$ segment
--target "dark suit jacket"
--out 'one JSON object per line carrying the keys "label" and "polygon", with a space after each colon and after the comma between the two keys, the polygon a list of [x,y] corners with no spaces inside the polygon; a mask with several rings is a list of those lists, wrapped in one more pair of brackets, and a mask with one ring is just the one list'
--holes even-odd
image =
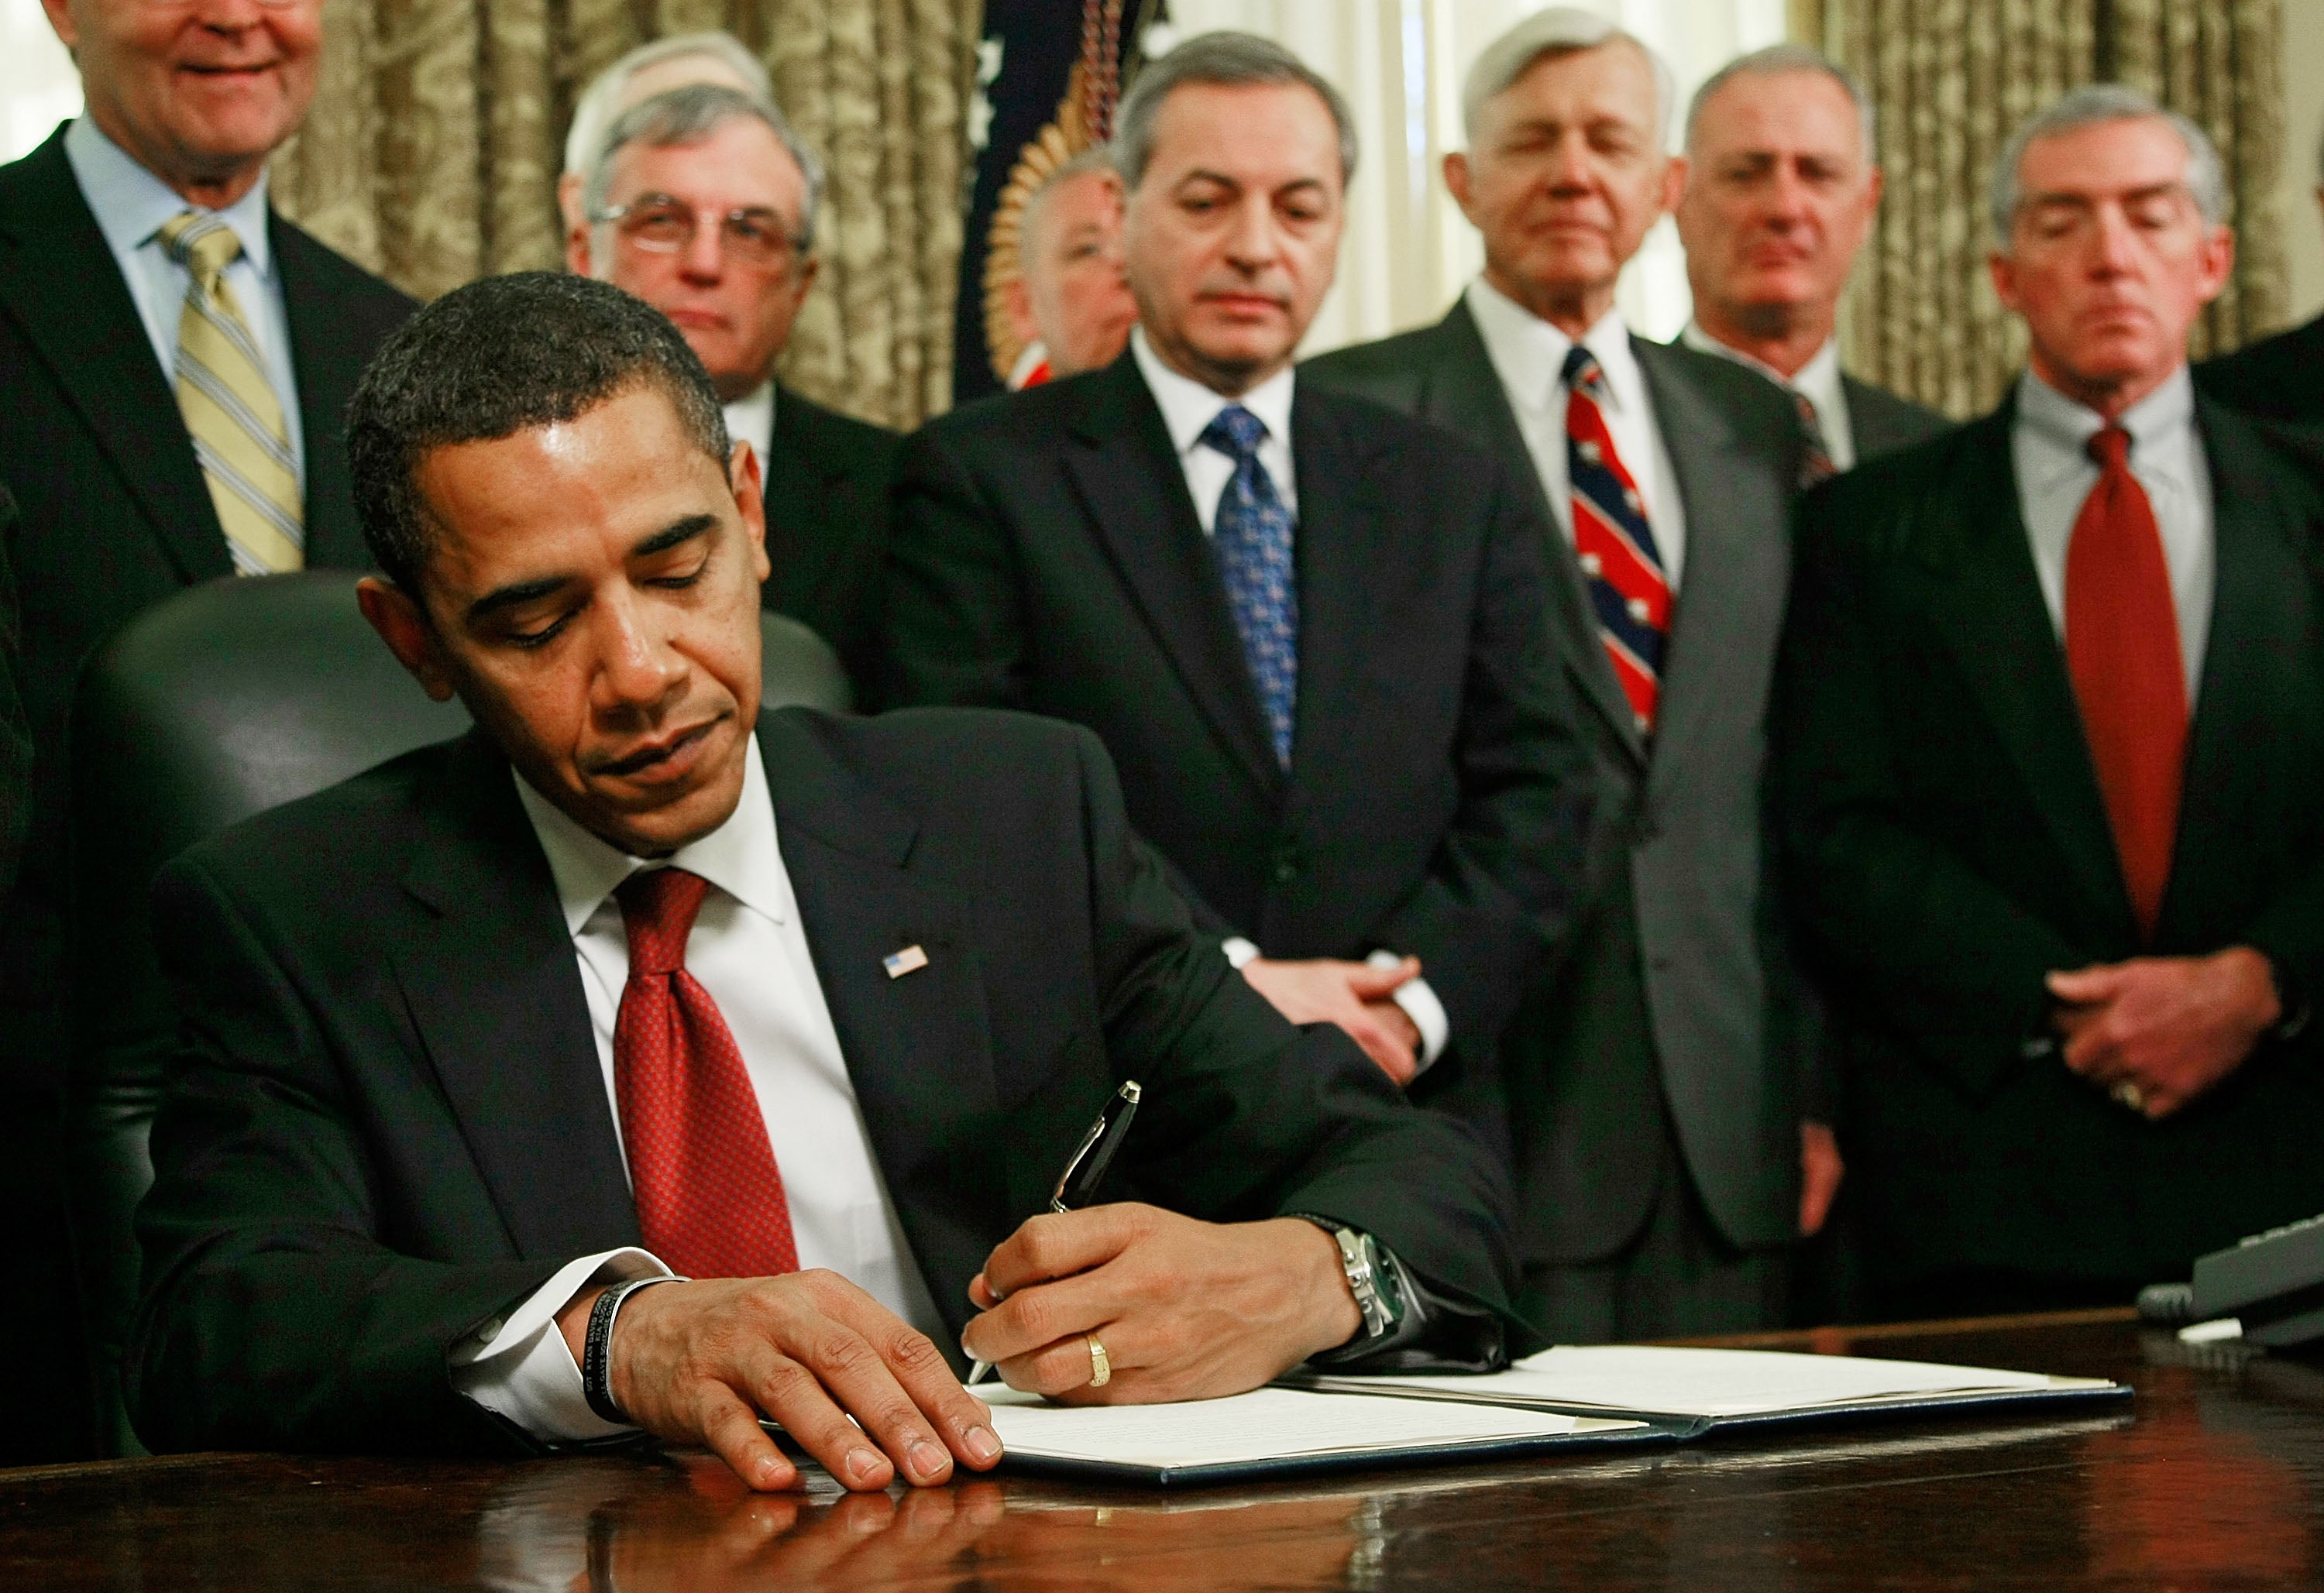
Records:
{"label": "dark suit jacket", "polygon": [[[1725,358],[1633,339],[1686,508],[1686,550],[1653,747],[1642,743],[1593,620],[1573,549],[1554,528],[1541,532],[1552,567],[1552,629],[1564,670],[1583,701],[1599,792],[1590,899],[1574,948],[1537,990],[1505,1043],[1505,1104],[1519,1199],[1519,1245],[1528,1261],[1593,1260],[1624,1246],[1647,1215],[1661,1172],[1664,1103],[1711,1216],[1733,1244],[1780,1244],[1795,1231],[1801,1073],[1811,1055],[1787,949],[1764,876],[1764,709],[1789,576],[1789,517],[1800,443],[1796,410],[1766,379]],[[1317,359],[1305,375],[1371,396],[1489,447],[1525,486],[1541,527],[1554,528],[1538,475],[1473,318],[1461,302],[1436,326]]]}
{"label": "dark suit jacket", "polygon": [[[81,661],[126,619],[187,585],[231,574],[225,539],[173,395],[133,300],[69,169],[60,132],[32,154],[0,170],[0,471],[14,490],[23,517],[6,547],[23,602],[22,683],[35,749],[31,839],[22,879],[0,908],[0,1094],[46,1098],[55,1091],[65,1051],[60,1005],[68,710]],[[307,559],[313,566],[369,566],[350,493],[341,418],[365,361],[413,302],[276,216],[270,237],[281,276],[305,439]]]}
{"label": "dark suit jacket", "polygon": [[4,900],[14,882],[29,820],[32,746],[19,687],[20,613],[7,552],[18,516],[14,502],[5,484],[0,483],[0,900]]}
{"label": "dark suit jacket", "polygon": [[907,445],[899,475],[888,612],[899,701],[1019,706],[1095,729],[1120,769],[1132,822],[1179,870],[1207,928],[1246,935],[1271,957],[1361,957],[1379,947],[1417,955],[1449,1017],[1453,1049],[1481,1074],[1533,965],[1562,933],[1579,879],[1588,807],[1586,758],[1546,641],[1538,534],[1506,474],[1482,455],[1374,405],[1300,384],[1290,425],[1298,496],[1299,680],[1292,767],[1277,765],[1218,571],[1161,417],[1131,353],[1105,369],[968,407],[931,424]]}
{"label": "dark suit jacket", "polygon": [[[2121,1287],[2185,1275],[2193,1256],[2254,1230],[2324,1210],[2324,1082],[2312,1041],[2264,1045],[2216,1091],[2158,1125],[2132,1115],[2067,1072],[2050,1047],[2045,973],[2142,953],[2062,655],[2040,591],[2019,510],[2010,443],[2015,401],[1935,442],[1839,477],[1808,498],[1779,693],[1778,764],[1789,871],[1803,934],[1836,1005],[1851,1078],[1852,1171],[1868,1202],[1875,1268],[1901,1283],[1966,1269]],[[2256,945],[2309,990],[2324,971],[2324,603],[2318,587],[2319,508],[2298,474],[2262,445],[2246,422],[2205,398],[2197,410],[2214,485],[2218,575],[2213,617],[2193,722],[2174,865],[2153,953],[2175,955]]]}
{"label": "dark suit jacket", "polygon": [[2324,425],[2324,315],[2309,322],[2196,365],[2193,373],[2199,390],[2246,415],[2274,421],[2310,426]]}
{"label": "dark suit jacket", "polygon": [[880,680],[881,578],[888,520],[888,498],[899,437],[884,428],[842,415],[777,384],[773,437],[764,462],[770,574],[761,591],[765,607],[803,621],[831,644],[849,673],[860,706],[870,704]]}
{"label": "dark suit jacket", "polygon": [[[139,1434],[154,1448],[456,1450],[508,1445],[509,1435],[448,1386],[446,1352],[577,1256],[640,1241],[573,951],[548,867],[497,750],[475,732],[225,832],[171,863],[155,887],[157,941],[184,1011],[184,1045],[152,1140],[157,1183],[139,1215],[147,1283],[125,1370]],[[1047,1203],[1059,1165],[1121,1077],[1143,1082],[1145,1103],[1106,1192],[1224,1221],[1310,1211],[1368,1229],[1446,1295],[1499,1310],[1508,1271],[1498,1183],[1483,1150],[1457,1123],[1411,1109],[1336,1029],[1293,1029],[1226,968],[1128,827],[1108,760],[1088,733],[1018,715],[912,713],[864,722],[787,708],[758,723],[784,859],[882,1176],[956,1348],[970,1280],[993,1246]],[[913,943],[930,953],[926,969],[891,980],[881,960]]]}
{"label": "dark suit jacket", "polygon": [[1951,428],[1953,422],[1942,413],[1842,373],[1841,381],[1858,464],[1862,464],[1934,437]]}

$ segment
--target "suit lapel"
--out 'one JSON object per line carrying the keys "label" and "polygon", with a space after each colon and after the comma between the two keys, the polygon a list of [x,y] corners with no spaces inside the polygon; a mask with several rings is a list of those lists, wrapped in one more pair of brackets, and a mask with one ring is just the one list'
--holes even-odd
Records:
{"label": "suit lapel", "polygon": [[354,511],[351,475],[343,439],[344,415],[363,371],[363,360],[346,341],[345,323],[334,306],[328,277],[333,265],[346,270],[320,244],[269,210],[269,236],[282,290],[304,440],[306,564],[310,567],[370,567],[371,558]]}
{"label": "suit lapel", "polygon": [[1570,540],[1561,533],[1538,472],[1466,299],[1457,302],[1440,325],[1442,357],[1430,375],[1423,403],[1425,412],[1440,425],[1482,444],[1501,457],[1529,493],[1547,539],[1548,594],[1555,622],[1556,640],[1568,668],[1582,686],[1584,696],[1635,763],[1643,768],[1646,755],[1632,713],[1601,640],[1586,585]]}
{"label": "suit lapel", "polygon": [[1937,579],[1929,587],[1926,610],[2026,786],[2080,887],[2129,938],[2135,938],[2130,906],[2061,647],[2039,585],[2022,513],[2011,445],[2015,400],[1962,430],[1959,455],[1940,492],[1921,506],[1914,537]]}
{"label": "suit lapel", "polygon": [[2272,739],[2271,721],[2310,688],[2288,667],[2308,655],[2311,605],[2289,595],[2311,590],[2304,563],[2274,517],[2280,501],[2259,443],[2239,419],[2199,395],[2196,413],[2211,475],[2216,571],[2215,594],[2196,709],[2190,729],[2180,825],[2162,915],[2166,938],[2184,892],[2201,881],[2234,876],[2236,870],[2222,860],[2242,858],[2249,850],[2240,818],[2261,806],[2249,788],[2267,766],[2249,750]]}
{"label": "suit lapel", "polygon": [[[908,1238],[949,1320],[961,1316],[957,1294],[982,1260],[989,1236],[1010,1227],[1002,1157],[995,1142],[999,1109],[978,949],[962,907],[908,870],[918,824],[908,814],[856,778],[831,753],[804,714],[762,714],[758,733],[775,806],[781,852],[793,886],[818,977],[878,1161]],[[890,954],[915,944],[927,954],[926,966],[891,979],[882,964]]]}
{"label": "suit lapel", "polygon": [[1291,428],[1300,496],[1295,542],[1300,608],[1298,688],[1293,755],[1295,775],[1335,745],[1335,710],[1361,711],[1366,698],[1356,681],[1376,621],[1370,594],[1379,588],[1386,506],[1379,498],[1372,451],[1362,448],[1331,395],[1304,384],[1296,388]]}
{"label": "suit lapel", "polygon": [[6,192],[0,194],[0,299],[111,460],[181,580],[189,583],[231,573],[226,541],[171,388],[156,361],[145,326],[69,168],[60,131],[13,169]]}
{"label": "suit lapel", "polygon": [[827,539],[822,533],[823,510],[827,483],[810,465],[801,433],[813,419],[779,384],[775,392],[775,423],[764,453],[764,496],[768,508],[769,553],[772,569],[769,585],[773,606],[785,613],[799,613],[823,578],[820,554]]}
{"label": "suit lapel", "polygon": [[406,874],[405,888],[429,912],[424,927],[392,955],[410,1011],[468,1146],[519,1254],[528,1257],[571,1256],[641,1241],[570,939],[545,857],[516,796],[507,765],[479,730],[458,741],[440,784],[426,797],[429,830]]}
{"label": "suit lapel", "polygon": [[1076,444],[1065,455],[1065,465],[1113,562],[1161,647],[1221,740],[1269,796],[1279,791],[1283,778],[1211,549],[1200,526],[1161,416],[1130,354],[1126,353],[1088,387],[1092,403],[1073,420]]}

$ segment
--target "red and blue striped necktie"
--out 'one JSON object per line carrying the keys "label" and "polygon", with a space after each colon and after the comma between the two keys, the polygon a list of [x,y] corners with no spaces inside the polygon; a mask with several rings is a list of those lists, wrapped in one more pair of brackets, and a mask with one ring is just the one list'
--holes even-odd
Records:
{"label": "red and blue striped necktie", "polygon": [[1566,417],[1568,478],[1575,552],[1587,585],[1599,630],[1642,737],[1652,734],[1658,704],[1659,678],[1671,621],[1672,593],[1636,482],[1619,457],[1605,419],[1606,380],[1597,358],[1579,343],[1569,349],[1561,376],[1569,391]]}

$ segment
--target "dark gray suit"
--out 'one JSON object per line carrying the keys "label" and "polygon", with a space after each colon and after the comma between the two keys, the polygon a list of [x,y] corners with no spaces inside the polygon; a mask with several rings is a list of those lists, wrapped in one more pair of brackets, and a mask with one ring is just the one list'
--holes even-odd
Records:
{"label": "dark gray suit", "polygon": [[[1769,882],[1762,789],[1766,705],[1790,572],[1789,516],[1800,442],[1796,412],[1764,378],[1711,355],[1633,340],[1686,508],[1686,553],[1652,747],[1642,741],[1599,636],[1575,557],[1561,538],[1554,548],[1553,610],[1563,663],[1582,698],[1600,785],[1588,904],[1573,950],[1537,987],[1505,1040],[1503,1107],[1519,1200],[1518,1245],[1529,1275],[1617,1258],[1680,1214],[1689,1251],[1770,1252],[1795,1232],[1801,1059],[1812,1052]],[[1385,401],[1498,452],[1540,494],[1540,479],[1475,322],[1462,302],[1437,326],[1317,359],[1302,375]],[[1569,1316],[1554,1298],[1528,1293],[1554,1338],[1741,1328],[1778,1310],[1779,1270],[1763,1299],[1700,1306],[1650,1285],[1662,1303]]]}
{"label": "dark gray suit", "polygon": [[1923,442],[1950,428],[1954,423],[1941,412],[1842,373],[1841,380],[1857,464],[1861,464]]}

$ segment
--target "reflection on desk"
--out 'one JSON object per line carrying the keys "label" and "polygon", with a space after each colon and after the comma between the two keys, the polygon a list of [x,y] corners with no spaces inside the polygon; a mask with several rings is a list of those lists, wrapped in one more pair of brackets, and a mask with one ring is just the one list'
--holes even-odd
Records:
{"label": "reflection on desk", "polygon": [[646,1593],[651,1589],[1082,1590],[1556,1588],[1687,1589],[2314,1586],[2324,1581],[2324,1374],[2314,1362],[2187,1349],[2116,1312],[2077,1317],[1762,1339],[1752,1342],[2124,1378],[2139,1391],[2132,1409],[2098,1417],[1879,1427],[1517,1465],[1381,1474],[1181,1495],[1020,1478],[966,1480],[936,1492],[851,1496],[821,1479],[798,1496],[752,1496],[707,1459],[640,1451],[517,1463],[220,1456],[0,1472],[0,1586],[60,1589],[484,1588]]}

